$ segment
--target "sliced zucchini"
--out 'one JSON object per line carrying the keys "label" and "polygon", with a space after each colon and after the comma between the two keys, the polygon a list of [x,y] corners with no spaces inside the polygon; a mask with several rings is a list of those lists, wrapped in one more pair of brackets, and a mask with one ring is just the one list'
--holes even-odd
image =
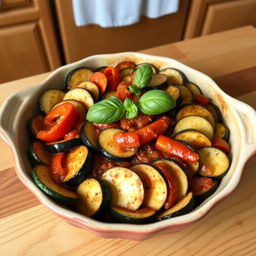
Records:
{"label": "sliced zucchini", "polygon": [[132,75],[134,73],[135,69],[131,67],[126,67],[128,68],[123,68],[123,69],[119,71],[120,77],[122,78],[128,75]]}
{"label": "sliced zucchini", "polygon": [[176,105],[179,105],[181,103],[182,99],[181,91],[179,87],[175,85],[170,85],[164,90],[176,101]]}
{"label": "sliced zucchini", "polygon": [[76,86],[79,88],[82,88],[87,90],[93,97],[95,101],[98,101],[100,94],[98,87],[96,84],[90,81],[84,81],[80,83]]}
{"label": "sliced zucchini", "polygon": [[211,196],[217,189],[219,185],[219,182],[208,177],[196,177],[192,179],[191,185],[192,191],[195,196],[197,201],[200,203],[204,200]]}
{"label": "sliced zucchini", "polygon": [[[122,80],[123,81],[124,81],[131,84],[132,82],[132,75],[127,75],[123,77]],[[114,96],[114,95],[113,94],[113,96]]]}
{"label": "sliced zucchini", "polygon": [[157,73],[158,74],[153,74],[152,78],[150,82],[147,86],[148,87],[154,89],[164,89],[168,84],[168,79],[166,75]]}
{"label": "sliced zucchini", "polygon": [[168,78],[168,83],[171,85],[176,85],[181,84],[179,85],[184,85],[187,80],[187,79],[184,73],[181,71],[177,69],[168,67],[160,71],[159,73],[162,74],[166,75]]}
{"label": "sliced zucchini", "polygon": [[174,138],[181,141],[186,142],[195,148],[199,148],[212,145],[211,141],[206,135],[199,131],[194,129],[189,129],[181,131],[174,135]]}
{"label": "sliced zucchini", "polygon": [[70,71],[67,76],[65,81],[67,89],[73,89],[77,87],[77,85],[84,81],[85,81],[89,80],[93,73],[93,72],[90,68],[84,67],[79,67]]}
{"label": "sliced zucchini", "polygon": [[39,98],[39,105],[42,112],[46,114],[49,113],[53,106],[63,100],[65,94],[63,91],[55,89],[48,89],[50,90],[46,90]]}
{"label": "sliced zucchini", "polygon": [[54,142],[46,143],[46,147],[49,152],[53,154],[63,152],[71,149],[77,146],[82,144],[82,142],[80,138],[71,138],[73,139],[57,141]]}
{"label": "sliced zucchini", "polygon": [[78,187],[77,189],[77,193],[79,197],[79,200],[77,204],[77,211],[89,217],[93,216],[97,213],[102,211],[107,208],[110,204],[111,200],[111,190],[109,186],[106,182],[103,181],[95,178],[88,178],[82,182]]}
{"label": "sliced zucchini", "polygon": [[119,150],[114,140],[114,134],[119,132],[123,132],[123,130],[115,128],[107,128],[102,131],[98,137],[97,142],[97,147],[104,156],[110,160],[117,161],[129,161],[133,155],[134,156],[136,153],[136,151],[129,150],[123,151]]}
{"label": "sliced zucchini", "polygon": [[178,121],[182,119],[183,117],[190,116],[200,116],[208,120],[214,129],[215,129],[215,120],[211,112],[205,108],[205,107],[198,104],[186,104],[188,105],[184,105],[178,112],[176,116],[176,120]]}
{"label": "sliced zucchini", "polygon": [[66,185],[70,186],[72,187],[77,186],[84,181],[87,177],[91,169],[92,163],[92,155],[89,151],[87,147],[85,145],[81,145],[71,149],[67,154],[65,158],[64,165],[67,171],[67,175],[65,177],[62,182]]}
{"label": "sliced zucchini", "polygon": [[109,98],[113,96],[115,96],[116,92],[117,91],[109,91],[105,93],[102,98],[105,99]]}
{"label": "sliced zucchini", "polygon": [[196,116],[190,115],[192,116],[186,116],[180,119],[175,126],[174,131],[175,135],[176,134],[184,130],[190,129],[194,129],[199,131],[205,134],[210,139],[212,139],[214,134],[214,130],[212,126],[209,121],[204,118],[200,116]]}
{"label": "sliced zucchini", "polygon": [[171,208],[167,210],[162,212],[156,216],[156,219],[160,221],[161,220],[167,219],[178,216],[186,214],[190,212],[194,207],[194,200],[192,192],[189,192],[187,195]]}
{"label": "sliced zucchini", "polygon": [[144,190],[142,182],[138,175],[134,172],[127,168],[121,167],[114,167],[109,169],[103,173],[102,178],[104,180],[110,185],[112,193],[112,198],[111,205],[122,207],[127,209],[133,211],[137,210],[141,205],[144,199]]}
{"label": "sliced zucchini", "polygon": [[50,165],[51,160],[51,156],[47,150],[44,143],[40,141],[36,140],[34,141],[33,141],[30,147],[29,152],[30,159],[31,159],[33,163],[38,164]]}
{"label": "sliced zucchini", "polygon": [[36,138],[36,134],[40,131],[44,129],[44,118],[41,114],[35,116],[30,120],[29,124],[29,128],[34,138],[35,136]]}
{"label": "sliced zucchini", "polygon": [[138,175],[142,181],[144,187],[145,195],[144,200],[142,204],[143,206],[158,210],[163,206],[166,200],[167,194],[167,187],[165,181],[158,171],[155,168],[148,164],[139,164],[131,167],[131,170],[138,174]]}
{"label": "sliced zucchini", "polygon": [[52,199],[65,205],[75,205],[75,202],[76,204],[78,198],[77,194],[72,191],[69,190],[64,188],[60,185],[54,182],[54,181],[51,176],[50,169],[48,166],[44,165],[38,165],[33,169],[32,173],[32,177],[35,183],[41,190],[52,198]]}
{"label": "sliced zucchini", "polygon": [[154,220],[154,216],[156,212],[156,210],[149,208],[142,208],[135,211],[130,211],[124,208],[123,208],[116,206],[112,206],[111,209],[111,213],[114,219],[122,223],[140,224],[144,224],[152,222]]}
{"label": "sliced zucchini", "polygon": [[199,86],[196,84],[188,81],[185,85],[194,93],[192,94],[197,94],[202,95],[203,94]]}
{"label": "sliced zucchini", "polygon": [[194,99],[194,96],[192,92],[189,88],[184,85],[178,85],[176,86],[180,89],[181,93],[182,100],[180,104],[183,104],[192,103]]}
{"label": "sliced zucchini", "polygon": [[119,71],[123,70],[124,69],[129,67],[134,68],[136,68],[136,64],[130,61],[123,61],[121,62],[116,65],[116,69]]}
{"label": "sliced zucchini", "polygon": [[221,138],[228,142],[229,140],[230,135],[230,131],[228,127],[225,124],[217,122],[216,125],[215,133],[215,137]]}
{"label": "sliced zucchini", "polygon": [[221,122],[222,120],[222,115],[220,109],[214,104],[210,102],[209,102],[207,106],[206,104],[206,108],[212,113],[214,117],[216,122]]}
{"label": "sliced zucchini", "polygon": [[179,200],[181,199],[187,194],[188,188],[188,176],[187,178],[188,171],[185,169],[186,168],[177,162],[178,161],[173,160],[162,159],[154,161],[154,166],[159,166],[159,163],[161,163],[167,166],[168,167],[168,171],[172,173],[176,181],[177,187],[177,192],[176,190],[177,195],[177,199],[175,200]]}
{"label": "sliced zucchini", "polygon": [[84,124],[84,125],[80,132],[81,138],[84,144],[89,147],[93,149],[97,149],[97,143],[96,145],[97,138],[96,129],[92,123],[88,121]]}
{"label": "sliced zucchini", "polygon": [[204,147],[198,150],[202,164],[200,170],[199,168],[199,173],[200,175],[205,177],[220,178],[224,177],[228,171],[230,165],[230,161],[227,155],[221,150],[215,147]]}
{"label": "sliced zucchini", "polygon": [[83,103],[87,110],[93,105],[94,105],[94,100],[90,93],[85,89],[81,88],[74,88],[76,89],[72,89],[67,92],[64,97],[63,100],[76,100],[82,103]]}

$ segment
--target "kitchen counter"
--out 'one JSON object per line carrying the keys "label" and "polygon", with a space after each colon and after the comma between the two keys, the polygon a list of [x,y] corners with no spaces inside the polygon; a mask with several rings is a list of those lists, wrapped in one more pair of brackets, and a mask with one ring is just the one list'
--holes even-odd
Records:
{"label": "kitchen counter", "polygon": [[[0,140],[0,255],[98,255],[120,255],[124,256],[133,255],[189,255],[230,255],[235,256],[248,255],[256,255],[256,198],[255,194],[256,182],[256,158],[249,161],[246,165],[239,185],[233,193],[213,208],[205,217],[176,233],[155,236],[143,241],[132,241],[121,239],[110,239],[100,238],[92,233],[72,226],[53,214],[37,200],[29,190],[20,182],[16,176],[11,152],[4,142]],[[180,61],[211,76],[224,91],[256,108],[256,31],[254,27],[249,26],[241,28],[190,40],[162,46],[141,51],[145,53],[175,58]],[[0,105],[8,95],[18,90],[35,85],[43,80],[49,73],[43,74],[3,84],[0,84]]]}

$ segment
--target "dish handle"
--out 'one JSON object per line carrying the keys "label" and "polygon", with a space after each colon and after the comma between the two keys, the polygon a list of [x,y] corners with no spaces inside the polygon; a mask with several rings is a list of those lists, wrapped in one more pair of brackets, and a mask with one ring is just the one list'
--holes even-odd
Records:
{"label": "dish handle", "polygon": [[240,118],[245,131],[245,143],[246,147],[245,148],[246,152],[245,152],[248,159],[252,158],[256,153],[256,112],[252,107],[245,103],[237,100],[236,99],[232,99],[232,104],[236,110]]}

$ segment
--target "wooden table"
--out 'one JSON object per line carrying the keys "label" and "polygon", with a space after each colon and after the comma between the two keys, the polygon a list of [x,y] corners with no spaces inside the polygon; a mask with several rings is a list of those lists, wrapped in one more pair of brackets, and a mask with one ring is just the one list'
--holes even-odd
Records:
{"label": "wooden table", "polygon": [[[0,142],[0,233],[0,255],[97,255],[145,255],[149,256],[156,255],[230,255],[234,256],[249,255],[256,255],[256,164],[256,158],[248,162],[244,170],[241,181],[237,189],[227,198],[221,202],[204,218],[175,234],[159,235],[144,241],[132,241],[120,239],[104,239],[84,230],[73,227],[54,215],[35,198],[21,183],[15,175],[14,164],[10,151],[4,143]],[[220,86],[229,94],[249,104],[256,108],[256,29],[251,26],[200,38],[163,46],[142,51],[151,54],[173,57],[194,68],[206,73],[215,79]],[[32,86],[45,78],[49,74],[43,74],[36,76],[0,85],[0,103],[11,93],[26,87]]]}

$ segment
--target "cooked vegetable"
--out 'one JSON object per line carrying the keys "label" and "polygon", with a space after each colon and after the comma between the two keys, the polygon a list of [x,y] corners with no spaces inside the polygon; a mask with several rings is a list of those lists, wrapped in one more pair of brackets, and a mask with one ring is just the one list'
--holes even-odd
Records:
{"label": "cooked vegetable", "polygon": [[43,142],[36,140],[34,141],[33,141],[30,147],[29,152],[30,159],[31,159],[33,163],[38,164],[40,164],[49,165],[51,161],[51,156],[48,151],[47,151]]}
{"label": "cooked vegetable", "polygon": [[111,66],[110,66],[106,68],[105,68],[103,73],[104,73],[107,79],[107,85],[108,89],[112,91],[116,90],[118,85],[121,80],[119,73],[119,71],[115,68]]}
{"label": "cooked vegetable", "polygon": [[50,90],[46,90],[39,98],[39,102],[40,108],[43,113],[48,114],[54,105],[61,101],[62,101],[63,98],[65,94],[63,91],[55,89],[48,89]]}
{"label": "cooked vegetable", "polygon": [[188,81],[185,85],[194,93],[192,94],[197,94],[198,95],[203,94],[199,86],[196,84]]}
{"label": "cooked vegetable", "polygon": [[189,213],[194,207],[194,200],[193,195],[190,191],[187,195],[171,208],[167,210],[162,212],[156,216],[157,221],[158,220],[162,220],[171,218]]}
{"label": "cooked vegetable", "polygon": [[229,129],[225,124],[221,123],[217,122],[219,123],[216,123],[215,135],[214,136],[225,140],[228,141],[230,136],[230,131]]}
{"label": "cooked vegetable", "polygon": [[189,143],[192,147],[196,148],[200,148],[206,146],[211,146],[212,144],[210,139],[204,134],[199,131],[192,129],[188,129],[179,132],[174,135],[174,139],[185,142]]}
{"label": "cooked vegetable", "polygon": [[123,69],[119,71],[120,76],[122,79],[127,76],[129,75],[129,76],[133,74],[135,70],[135,69],[131,67],[126,67],[128,68],[123,68]]}
{"label": "cooked vegetable", "polygon": [[164,204],[166,200],[167,196],[167,187],[165,181],[161,175],[155,168],[150,165],[146,164],[139,164],[131,167],[131,170],[138,174],[138,175],[142,181],[144,188],[144,195],[145,193],[144,199],[142,205],[146,207],[148,207],[155,210],[159,210]]}
{"label": "cooked vegetable", "polygon": [[62,203],[65,205],[74,205],[77,201],[78,197],[77,194],[72,191],[69,190],[64,188],[60,185],[54,182],[54,181],[51,176],[50,169],[50,168],[44,165],[38,165],[33,169],[32,173],[32,177],[35,183],[42,191],[48,195],[53,199],[58,202]]}
{"label": "cooked vegetable", "polygon": [[114,219],[120,222],[126,223],[141,224],[145,224],[150,222],[154,220],[154,216],[156,212],[157,211],[150,208],[141,208],[135,211],[130,211],[124,208],[123,208],[116,206],[112,206],[111,209],[111,213]]}
{"label": "cooked vegetable", "polygon": [[34,138],[35,136],[36,138],[37,133],[40,131],[44,129],[44,116],[43,116],[39,114],[39,115],[34,116],[29,122],[29,128]]}
{"label": "cooked vegetable", "polygon": [[97,146],[100,151],[104,156],[110,160],[119,161],[129,161],[133,155],[134,156],[137,152],[133,150],[126,150],[124,151],[119,149],[116,144],[114,135],[117,133],[123,132],[123,130],[115,128],[109,128],[103,130],[98,137],[97,144]]}
{"label": "cooked vegetable", "polygon": [[111,190],[108,184],[102,180],[101,180],[94,178],[89,178],[85,180],[78,186],[77,191],[77,193],[79,197],[79,200],[77,204],[77,211],[89,217],[93,216],[97,213],[109,207],[111,200]]}
{"label": "cooked vegetable", "polygon": [[118,132],[114,134],[114,141],[119,149],[122,151],[129,150],[137,150],[139,147],[140,146],[139,137],[136,133],[132,132]]}
{"label": "cooked vegetable", "polygon": [[194,162],[198,161],[199,157],[197,153],[189,148],[188,146],[183,143],[176,140],[170,138],[166,136],[160,135],[157,140],[155,145],[156,147],[157,148],[169,154],[171,155],[169,156],[174,156],[186,161],[190,162]]}
{"label": "cooked vegetable", "polygon": [[113,96],[115,96],[116,92],[117,91],[109,91],[107,92],[103,95],[103,99],[107,99]]}
{"label": "cooked vegetable", "polygon": [[230,161],[227,155],[221,150],[215,147],[204,147],[198,150],[202,164],[199,173],[201,176],[218,178],[222,178],[226,174],[228,170],[230,165]]}
{"label": "cooked vegetable", "polygon": [[164,90],[176,101],[176,105],[180,104],[182,100],[182,98],[181,91],[179,87],[175,85],[170,85]]}
{"label": "cooked vegetable", "polygon": [[107,78],[104,73],[100,72],[95,72],[90,78],[89,80],[97,85],[99,89],[101,95],[103,95],[107,87]]}
{"label": "cooked vegetable", "polygon": [[97,136],[95,127],[92,123],[87,121],[84,125],[82,129],[81,130],[81,138],[84,144],[89,147],[93,149],[97,149],[96,140],[97,140]]}
{"label": "cooked vegetable", "polygon": [[49,112],[44,119],[45,121],[49,123],[49,128],[46,127],[46,129],[42,130],[37,133],[37,138],[43,141],[50,142],[55,141],[61,138],[68,132],[73,129],[79,117],[74,107],[71,103],[67,102],[60,105]]}
{"label": "cooked vegetable", "polygon": [[220,109],[214,104],[210,102],[206,105],[206,108],[212,113],[214,117],[216,122],[221,122],[222,120],[222,115]]}
{"label": "cooked vegetable", "polygon": [[130,61],[122,61],[124,62],[120,62],[116,67],[117,70],[120,71],[124,69],[125,68],[132,67],[130,68],[135,68],[136,66],[136,64]]}
{"label": "cooked vegetable", "polygon": [[92,96],[94,99],[94,101],[98,101],[100,94],[99,90],[96,84],[90,81],[84,81],[80,83],[75,87],[80,88],[82,88],[87,90]]}
{"label": "cooked vegetable", "polygon": [[226,153],[227,154],[231,153],[230,152],[230,145],[223,139],[216,137],[214,138],[213,138],[212,142],[212,146],[213,146],[220,149]]}
{"label": "cooked vegetable", "polygon": [[180,132],[188,129],[192,129],[197,130],[203,133],[211,139],[213,138],[214,132],[213,128],[209,121],[202,117],[198,116],[193,116],[186,116],[180,119],[176,124],[174,128],[174,133],[176,134]]}
{"label": "cooked vegetable", "polygon": [[182,99],[180,104],[183,104],[192,103],[194,99],[194,96],[192,92],[189,88],[184,85],[177,85],[177,86],[180,90],[181,91],[181,95]]}
{"label": "cooked vegetable", "polygon": [[103,173],[102,178],[104,180],[110,185],[112,193],[112,199],[111,203],[113,206],[117,206],[125,208],[131,211],[136,211],[141,205],[144,199],[144,190],[142,182],[138,175],[134,172],[129,169],[122,167],[115,167],[110,169]]}
{"label": "cooked vegetable", "polygon": [[168,79],[166,75],[157,73],[158,74],[153,74],[153,75],[148,85],[146,86],[151,88],[154,89],[164,89],[168,84]]}
{"label": "cooked vegetable", "polygon": [[91,169],[92,165],[92,155],[89,151],[87,147],[85,145],[81,145],[76,147],[72,149],[66,154],[64,162],[65,169],[67,170],[67,174],[63,180],[61,181],[65,184],[72,187],[76,186],[83,182],[87,177]]}
{"label": "cooked vegetable", "polygon": [[185,83],[187,79],[184,73],[181,71],[177,69],[173,68],[166,68],[162,70],[158,73],[166,75],[168,78],[168,82],[170,85],[185,84]]}
{"label": "cooked vegetable", "polygon": [[211,99],[203,95],[198,94],[194,94],[194,99],[196,103],[206,106],[208,110],[207,104],[208,105],[209,104],[210,100]]}
{"label": "cooked vegetable", "polygon": [[67,174],[67,170],[64,165],[64,159],[66,155],[64,152],[60,152],[62,153],[56,154],[54,155],[52,159],[50,169],[51,175],[54,180],[57,184],[60,184],[64,179]]}
{"label": "cooked vegetable", "polygon": [[77,87],[77,85],[84,81],[85,81],[89,80],[93,73],[93,71],[89,68],[83,67],[79,67],[70,71],[67,76],[65,81],[67,89],[73,89]]}

